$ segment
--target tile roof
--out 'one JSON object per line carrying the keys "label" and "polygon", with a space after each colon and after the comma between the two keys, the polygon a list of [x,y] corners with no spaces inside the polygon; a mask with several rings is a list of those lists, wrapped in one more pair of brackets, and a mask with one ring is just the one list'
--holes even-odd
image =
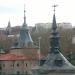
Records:
{"label": "tile roof", "polygon": [[[4,54],[0,56],[0,61],[7,61],[20,60],[38,60],[39,59],[38,55],[34,56],[35,57],[31,56],[33,57],[25,55],[21,55],[9,54]],[[40,60],[42,57],[41,55]]]}
{"label": "tile roof", "polygon": [[3,60],[10,60],[8,61],[13,60],[25,60],[30,59],[26,56],[21,56],[13,54],[5,54],[0,56],[0,61]]}

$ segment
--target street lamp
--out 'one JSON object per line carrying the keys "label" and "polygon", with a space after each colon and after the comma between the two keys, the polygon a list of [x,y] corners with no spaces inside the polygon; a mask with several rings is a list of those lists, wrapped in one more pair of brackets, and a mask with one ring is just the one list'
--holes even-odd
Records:
{"label": "street lamp", "polygon": [[38,37],[39,45],[38,55],[39,59],[39,66],[40,64],[40,45],[41,37]]}

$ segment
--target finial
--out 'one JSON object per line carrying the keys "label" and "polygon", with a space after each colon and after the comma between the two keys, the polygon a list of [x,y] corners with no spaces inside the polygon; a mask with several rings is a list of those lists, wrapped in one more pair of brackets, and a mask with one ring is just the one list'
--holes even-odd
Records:
{"label": "finial", "polygon": [[55,14],[55,7],[59,6],[54,4],[52,7],[54,7],[54,10],[53,10]]}
{"label": "finial", "polygon": [[26,13],[25,8],[25,3],[24,5],[24,24],[26,24],[26,20],[25,11]]}
{"label": "finial", "polygon": [[26,11],[25,10],[25,3],[24,6],[24,15]]}

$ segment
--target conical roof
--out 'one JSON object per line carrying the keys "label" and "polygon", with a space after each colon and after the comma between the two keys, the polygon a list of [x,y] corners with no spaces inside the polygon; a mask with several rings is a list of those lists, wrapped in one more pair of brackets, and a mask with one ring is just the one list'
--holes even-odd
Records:
{"label": "conical roof", "polygon": [[32,45],[33,43],[33,41],[29,32],[28,26],[27,26],[26,22],[25,9],[24,12],[24,22],[20,30],[20,34],[19,43],[19,47],[27,47]]}
{"label": "conical roof", "polygon": [[52,28],[54,31],[57,27],[55,15],[54,13],[53,18]]}
{"label": "conical roof", "polygon": [[20,29],[20,33],[17,39],[17,42],[14,43],[14,47],[13,45],[12,48],[22,48],[27,47],[28,48],[33,47],[33,41],[30,34],[28,27],[26,23],[26,22],[25,9],[24,10],[24,20],[23,24]]}

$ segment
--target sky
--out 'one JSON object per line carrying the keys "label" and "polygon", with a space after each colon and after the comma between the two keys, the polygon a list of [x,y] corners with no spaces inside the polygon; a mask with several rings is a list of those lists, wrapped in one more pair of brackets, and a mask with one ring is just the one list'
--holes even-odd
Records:
{"label": "sky", "polygon": [[23,22],[24,12],[24,5],[25,3],[26,17],[26,21],[28,26],[35,26],[36,23],[45,23],[50,22],[51,24],[53,17],[53,7],[51,7],[55,4],[59,6],[56,8],[56,19],[57,23],[65,22],[69,22],[72,23],[72,26],[75,26],[75,8],[74,10],[75,6],[75,0],[0,0],[0,28],[7,27],[9,19],[11,23],[12,28],[14,26],[22,26]]}

